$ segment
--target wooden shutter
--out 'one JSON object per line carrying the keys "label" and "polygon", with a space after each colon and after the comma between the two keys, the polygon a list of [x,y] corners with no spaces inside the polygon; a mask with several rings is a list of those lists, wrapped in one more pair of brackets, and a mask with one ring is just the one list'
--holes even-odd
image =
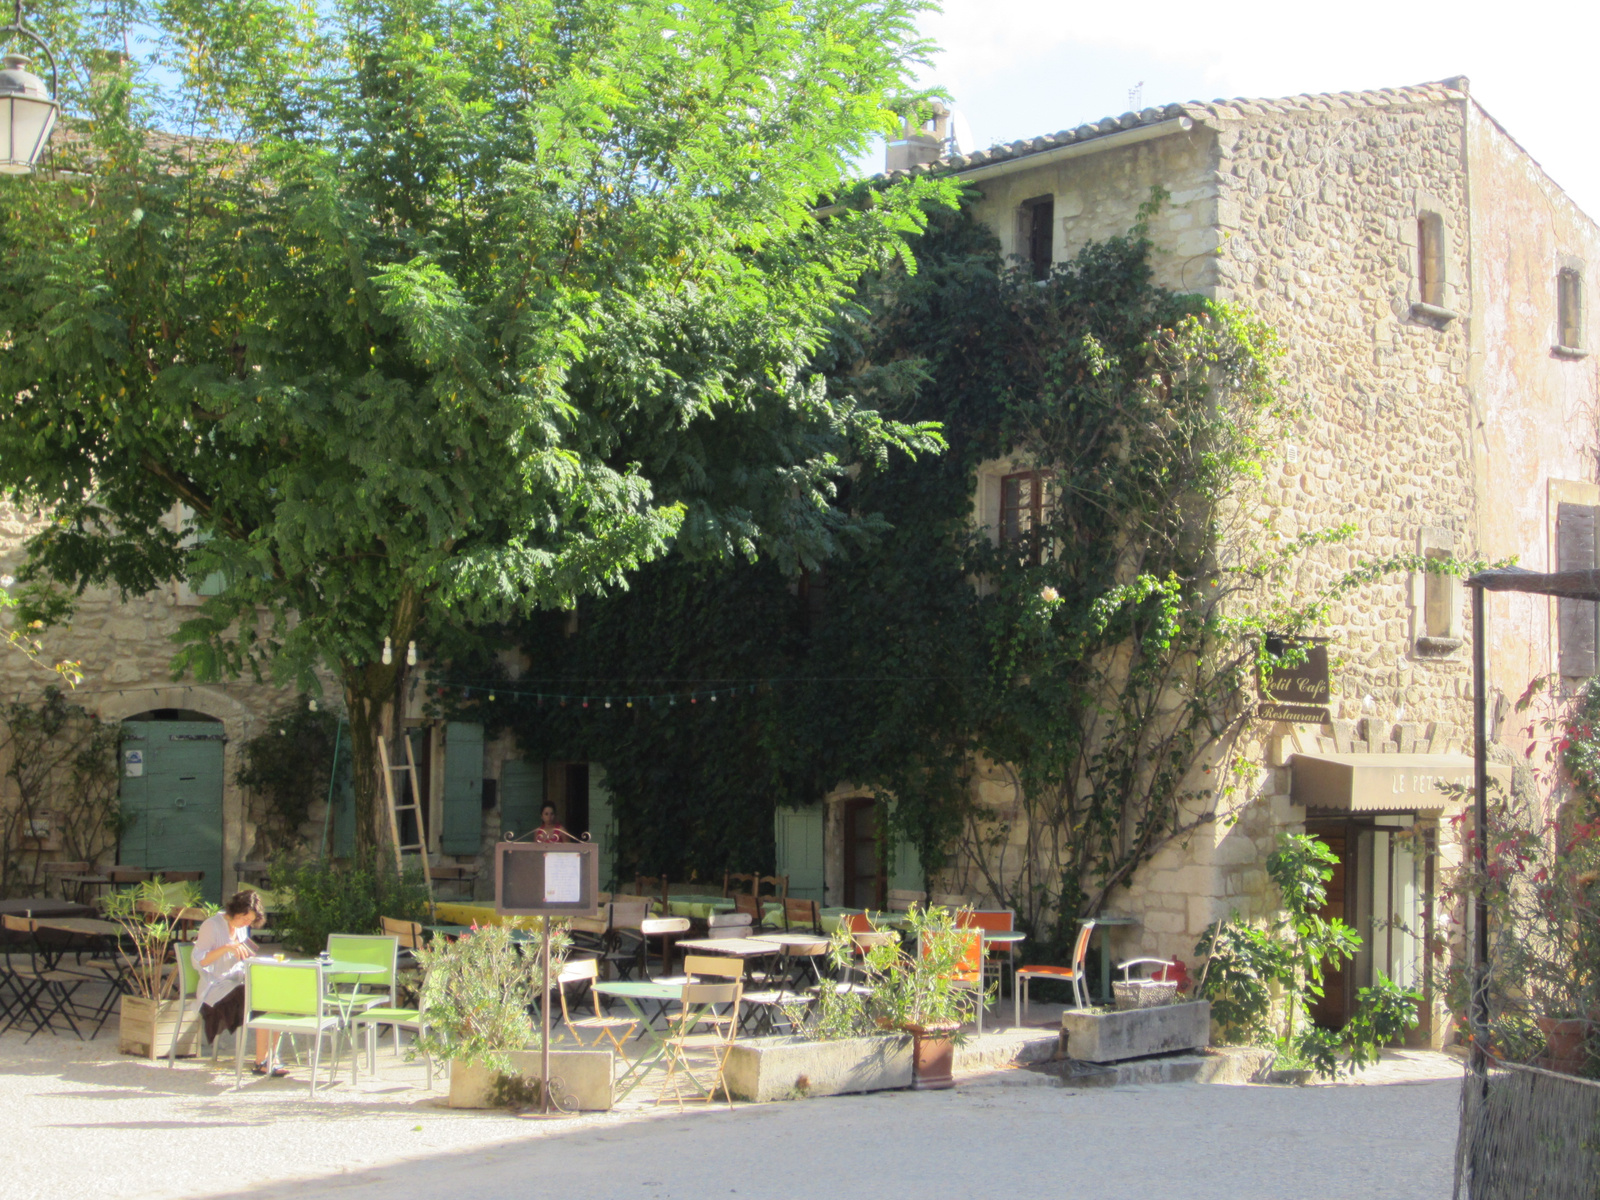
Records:
{"label": "wooden shutter", "polygon": [[507,761],[502,767],[499,790],[499,804],[501,811],[501,828],[518,836],[531,832],[539,823],[545,794],[544,781],[544,764],[521,761]]}
{"label": "wooden shutter", "polygon": [[598,845],[598,869],[601,888],[615,891],[616,848],[618,836],[611,795],[605,781],[605,773],[603,767],[590,763],[589,770],[588,803],[590,840]]}
{"label": "wooden shutter", "polygon": [[446,735],[440,849],[442,853],[454,855],[476,855],[482,846],[483,726],[473,723],[449,722],[446,728]]}
{"label": "wooden shutter", "polygon": [[824,902],[823,805],[816,804],[797,809],[778,807],[775,811],[776,874],[789,876],[788,896]]}
{"label": "wooden shutter", "polygon": [[[1562,676],[1580,678],[1593,677],[1597,670],[1597,607],[1596,602],[1558,598],[1558,635],[1559,671]],[[1557,512],[1557,569],[1561,571],[1594,569],[1596,565],[1596,509],[1584,505],[1560,503]]]}

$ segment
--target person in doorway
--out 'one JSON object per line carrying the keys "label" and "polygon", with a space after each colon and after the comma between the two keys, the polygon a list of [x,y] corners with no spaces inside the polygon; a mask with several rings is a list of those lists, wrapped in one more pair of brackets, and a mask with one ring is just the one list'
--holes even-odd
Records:
{"label": "person in doorway", "polygon": [[[246,961],[258,952],[250,937],[250,929],[265,924],[265,914],[259,894],[247,889],[232,895],[221,911],[204,920],[196,934],[192,957],[199,976],[197,997],[207,1038],[214,1042],[223,1031],[236,1031],[244,1024]],[[277,1037],[258,1029],[253,1073],[264,1076],[269,1070],[269,1056]],[[288,1075],[287,1069],[270,1069],[274,1078]]]}
{"label": "person in doorway", "polygon": [[541,812],[541,825],[535,830],[533,841],[537,844],[545,844],[579,840],[558,823],[555,805],[547,802],[543,806]]}

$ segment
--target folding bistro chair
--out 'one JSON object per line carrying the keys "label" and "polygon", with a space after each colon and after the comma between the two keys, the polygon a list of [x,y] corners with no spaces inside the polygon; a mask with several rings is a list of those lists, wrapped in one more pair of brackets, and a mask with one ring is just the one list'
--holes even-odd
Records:
{"label": "folding bistro chair", "polygon": [[[607,1016],[600,1011],[596,995],[591,988],[598,978],[599,963],[593,959],[566,963],[557,981],[562,1011],[563,1025],[580,1047],[599,1047],[602,1041],[609,1040],[619,1056],[626,1059],[624,1044],[634,1033],[639,1023],[636,1018]],[[590,989],[590,1001],[596,1011],[593,1017],[572,1018],[569,1010],[566,984],[578,984]],[[581,1031],[595,1031],[593,1042],[586,1043]]]}
{"label": "folding bistro chair", "polygon": [[736,913],[748,916],[752,927],[757,928],[761,927],[763,914],[762,906],[758,898],[754,894],[740,893],[734,896]]}
{"label": "folding bistro chair", "polygon": [[907,912],[912,908],[926,903],[927,893],[923,891],[899,889],[889,889],[887,895],[887,907],[890,912]]}
{"label": "folding bistro chair", "polygon": [[784,898],[784,930],[816,933],[820,935],[822,931],[820,920],[820,907],[815,900]]}
{"label": "folding bistro chair", "polygon": [[[725,1081],[726,1062],[739,1029],[739,1014],[742,986],[739,982],[710,984],[685,984],[680,995],[680,1011],[664,1041],[666,1074],[657,1103],[661,1103],[670,1085],[681,1112],[683,1107],[680,1073],[700,1089],[707,1104],[713,1101],[719,1087],[727,1098],[731,1109],[734,1103]],[[709,1083],[695,1074],[688,1060],[689,1052],[709,1051],[714,1067]],[[710,1026],[711,1033],[694,1032],[702,1026]],[[720,1015],[715,1010],[720,1005],[730,1006]]]}
{"label": "folding bistro chair", "polygon": [[263,1030],[289,1036],[311,1037],[309,1096],[314,1099],[322,1036],[329,1033],[337,1035],[341,1024],[338,1017],[325,1014],[326,986],[321,965],[317,963],[280,963],[259,958],[246,961],[245,1021],[235,1039],[236,1075],[235,1090],[241,1085],[246,1034],[253,1030]]}
{"label": "folding bistro chair", "polygon": [[25,946],[27,964],[17,964],[15,952],[7,958],[16,996],[16,1005],[6,1027],[7,1031],[25,1017],[32,1019],[33,1027],[27,1040],[47,1029],[56,1037],[55,1018],[59,1015],[82,1041],[83,1035],[73,1018],[73,998],[78,989],[89,981],[86,977],[52,967],[48,954],[38,942],[37,923],[32,918],[5,915],[0,921],[7,932],[17,936],[14,945]]}
{"label": "folding bistro chair", "polygon": [[1026,1014],[1029,998],[1029,982],[1037,978],[1071,983],[1076,1008],[1084,1008],[1086,999],[1085,968],[1087,948],[1096,923],[1091,919],[1082,922],[1074,946],[1072,965],[1068,967],[1040,964],[1017,968],[1014,973],[1014,991],[1015,1024],[1020,1027]]}
{"label": "folding bistro chair", "polygon": [[606,936],[607,949],[601,961],[614,967],[620,979],[626,980],[636,968],[642,976],[646,974],[645,941],[642,925],[649,916],[649,903],[642,899],[628,900],[613,900],[609,907],[609,924]]}

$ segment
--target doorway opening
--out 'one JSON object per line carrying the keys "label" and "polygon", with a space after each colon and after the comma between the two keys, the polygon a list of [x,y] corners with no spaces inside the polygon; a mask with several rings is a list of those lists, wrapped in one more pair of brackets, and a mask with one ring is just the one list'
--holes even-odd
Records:
{"label": "doorway opening", "polygon": [[886,890],[877,802],[872,797],[857,797],[843,801],[843,867],[844,903],[846,907],[880,909],[886,907]]}

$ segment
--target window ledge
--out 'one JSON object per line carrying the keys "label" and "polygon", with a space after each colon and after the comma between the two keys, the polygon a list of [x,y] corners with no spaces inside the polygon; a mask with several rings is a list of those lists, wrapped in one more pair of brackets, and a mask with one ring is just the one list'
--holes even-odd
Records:
{"label": "window ledge", "polygon": [[1441,657],[1453,653],[1465,644],[1462,638],[1423,636],[1416,639],[1416,650],[1419,655]]}
{"label": "window ledge", "polygon": [[1414,319],[1441,329],[1460,315],[1452,310],[1419,302],[1411,304],[1411,315]]}
{"label": "window ledge", "polygon": [[1589,352],[1583,349],[1558,344],[1552,347],[1551,351],[1552,357],[1571,360],[1579,360],[1587,357]]}

